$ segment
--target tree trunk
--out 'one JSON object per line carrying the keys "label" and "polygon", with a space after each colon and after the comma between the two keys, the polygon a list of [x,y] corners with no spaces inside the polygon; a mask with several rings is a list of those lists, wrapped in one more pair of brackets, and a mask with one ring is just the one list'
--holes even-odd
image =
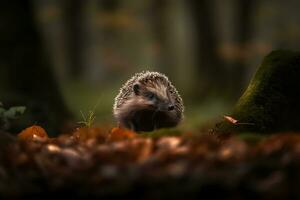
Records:
{"label": "tree trunk", "polygon": [[24,119],[14,126],[14,131],[19,131],[20,128],[34,124],[38,124],[43,126],[51,133],[58,133],[59,129],[70,116],[69,112],[66,108],[61,95],[50,64],[49,59],[42,44],[42,39],[39,33],[34,18],[34,8],[32,2],[28,0],[16,1],[13,0],[2,3],[0,10],[0,77],[1,77],[0,84],[0,97],[5,106],[22,105],[27,107],[26,114],[20,118]]}
{"label": "tree trunk", "polygon": [[226,85],[226,71],[222,64],[222,62],[217,52],[217,34],[214,26],[213,15],[214,17],[213,8],[213,2],[209,0],[189,0],[189,8],[195,23],[196,41],[197,39],[195,54],[197,57],[197,65],[198,83],[195,89],[196,98],[202,99],[212,94],[220,94],[221,91],[224,91],[224,83]]}
{"label": "tree trunk", "polygon": [[299,132],[300,128],[299,117],[300,107],[299,103],[300,99],[300,84],[299,80],[300,72],[300,53],[286,50],[278,50],[272,52],[265,57],[251,81],[248,87],[237,103],[231,116],[238,121],[235,123],[231,123],[225,120],[218,125],[217,132],[226,133],[231,133],[235,132],[240,133],[247,133],[249,132],[260,133],[293,132]]}
{"label": "tree trunk", "polygon": [[233,63],[230,80],[232,81],[231,84],[232,94],[235,99],[240,96],[242,92],[246,85],[247,67],[246,63],[249,44],[253,31],[253,20],[252,22],[253,11],[255,4],[255,0],[237,0],[236,7],[236,27],[235,36],[237,44],[239,50],[239,54],[236,59],[235,63]]}
{"label": "tree trunk", "polygon": [[82,75],[84,66],[84,57],[83,53],[84,45],[84,31],[83,22],[84,6],[86,2],[82,0],[64,0],[62,1],[64,17],[65,36],[67,55],[68,70],[71,77],[77,79]]}
{"label": "tree trunk", "polygon": [[168,43],[168,39],[170,36],[170,30],[168,30],[167,18],[167,14],[168,4],[171,3],[167,0],[153,0],[151,6],[152,15],[151,16],[151,26],[153,33],[156,50],[157,67],[162,70],[163,73],[166,73],[170,75],[174,70],[175,65],[172,63],[172,59],[174,60],[174,58],[172,58],[171,54],[170,44]]}

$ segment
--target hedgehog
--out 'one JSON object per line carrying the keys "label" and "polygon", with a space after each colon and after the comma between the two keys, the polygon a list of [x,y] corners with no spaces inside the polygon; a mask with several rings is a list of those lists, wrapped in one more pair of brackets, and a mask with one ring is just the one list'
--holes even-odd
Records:
{"label": "hedgehog", "polygon": [[161,73],[157,72],[144,71],[140,73],[137,73],[126,82],[121,88],[118,95],[115,98],[115,102],[113,108],[113,114],[119,126],[138,132],[145,131],[152,131],[156,129],[174,127],[182,121],[184,109],[183,101],[176,89],[169,80],[167,76]]}

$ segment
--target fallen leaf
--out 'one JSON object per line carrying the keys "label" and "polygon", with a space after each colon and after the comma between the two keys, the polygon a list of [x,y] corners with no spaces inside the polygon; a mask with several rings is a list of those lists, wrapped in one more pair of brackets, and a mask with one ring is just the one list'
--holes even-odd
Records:
{"label": "fallen leaf", "polygon": [[168,150],[177,148],[180,144],[181,143],[181,139],[179,137],[169,136],[167,137],[163,137],[158,140],[157,145],[159,148],[166,149]]}
{"label": "fallen leaf", "polygon": [[135,138],[137,134],[134,132],[127,129],[119,128],[113,128],[110,133],[107,139],[107,141],[118,141],[122,140]]}
{"label": "fallen leaf", "polygon": [[224,117],[223,115],[224,119],[233,124],[237,124],[238,120],[234,119],[233,117],[224,115]]}
{"label": "fallen leaf", "polygon": [[22,140],[33,140],[37,136],[41,138],[48,138],[48,134],[46,132],[42,127],[35,125],[30,127],[29,127],[22,131],[18,134],[18,138]]}
{"label": "fallen leaf", "polygon": [[77,128],[75,132],[73,134],[75,138],[80,139],[78,140],[84,142],[92,138],[94,139],[98,139],[100,142],[104,142],[107,136],[107,131],[104,130],[100,128],[94,127],[80,127],[82,128]]}
{"label": "fallen leaf", "polygon": [[61,152],[61,148],[56,145],[50,144],[46,146],[47,151],[51,153],[57,153]]}

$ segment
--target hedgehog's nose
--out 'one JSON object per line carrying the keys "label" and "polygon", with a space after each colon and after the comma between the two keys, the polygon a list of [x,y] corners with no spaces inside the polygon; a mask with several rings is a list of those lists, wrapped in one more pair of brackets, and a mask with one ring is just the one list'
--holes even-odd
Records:
{"label": "hedgehog's nose", "polygon": [[169,105],[168,108],[169,111],[174,110],[175,106],[174,108],[174,105]]}

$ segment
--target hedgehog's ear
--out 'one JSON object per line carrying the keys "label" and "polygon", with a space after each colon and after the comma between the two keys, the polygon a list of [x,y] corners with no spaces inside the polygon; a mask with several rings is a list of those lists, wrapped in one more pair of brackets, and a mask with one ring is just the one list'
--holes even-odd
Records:
{"label": "hedgehog's ear", "polygon": [[136,82],[133,86],[133,90],[135,94],[135,95],[139,95],[140,93],[140,85],[137,83]]}

